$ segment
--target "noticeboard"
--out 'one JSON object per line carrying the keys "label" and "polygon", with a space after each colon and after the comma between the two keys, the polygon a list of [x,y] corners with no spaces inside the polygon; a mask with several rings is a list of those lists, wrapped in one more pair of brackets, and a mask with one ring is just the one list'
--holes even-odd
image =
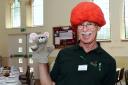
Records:
{"label": "noticeboard", "polygon": [[53,43],[56,49],[57,48],[63,48],[70,45],[76,44],[77,40],[77,32],[74,30],[72,30],[71,26],[60,26],[58,27],[53,27]]}

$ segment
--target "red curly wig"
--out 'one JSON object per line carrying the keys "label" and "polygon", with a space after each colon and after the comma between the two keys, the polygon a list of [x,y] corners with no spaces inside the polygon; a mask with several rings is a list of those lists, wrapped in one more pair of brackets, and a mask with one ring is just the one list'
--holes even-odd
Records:
{"label": "red curly wig", "polygon": [[72,26],[75,27],[76,27],[86,21],[94,22],[95,23],[100,27],[101,27],[106,24],[106,23],[103,12],[102,11],[100,7],[96,4],[92,2],[81,2],[76,6],[74,7],[71,13],[71,16],[70,21]]}

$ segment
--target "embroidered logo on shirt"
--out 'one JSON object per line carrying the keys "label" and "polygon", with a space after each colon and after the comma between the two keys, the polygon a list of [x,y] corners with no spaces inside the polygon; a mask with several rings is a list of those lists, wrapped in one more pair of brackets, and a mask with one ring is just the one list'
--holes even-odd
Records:
{"label": "embroidered logo on shirt", "polygon": [[99,71],[101,71],[102,63],[100,61],[98,64]]}
{"label": "embroidered logo on shirt", "polygon": [[91,65],[95,67],[97,67],[97,61],[94,61],[90,62]]}
{"label": "embroidered logo on shirt", "polygon": [[98,67],[98,70],[101,71],[102,63],[100,61],[99,63],[96,61],[92,61],[94,62],[90,62],[91,65],[95,67]]}

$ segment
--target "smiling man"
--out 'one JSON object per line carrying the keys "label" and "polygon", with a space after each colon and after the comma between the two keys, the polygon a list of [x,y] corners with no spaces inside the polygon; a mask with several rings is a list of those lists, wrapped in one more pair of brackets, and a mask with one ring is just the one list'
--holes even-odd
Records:
{"label": "smiling man", "polygon": [[[43,68],[43,64],[42,63],[42,68],[40,71],[40,76],[42,76],[41,81],[45,83],[41,85],[54,85],[52,84],[59,85],[115,85],[116,75],[116,62],[114,58],[110,55],[101,47],[99,42],[96,41],[97,33],[101,28],[103,26],[107,23],[106,22],[104,18],[104,15],[100,7],[96,4],[92,2],[81,2],[73,8],[71,13],[71,17],[70,19],[73,30],[77,30],[78,34],[78,40],[79,42],[77,44],[63,49],[59,52],[55,61],[55,63],[51,72],[50,73],[50,77],[47,73],[45,68]],[[44,79],[43,76],[46,76]]]}
{"label": "smiling man", "polygon": [[74,7],[71,13],[71,19],[70,17],[72,28],[73,26],[73,30],[77,30],[79,42],[75,45],[62,49],[59,53],[57,57],[53,68],[51,72],[51,77],[53,81],[54,81],[56,85],[115,85],[116,69],[116,63],[112,56],[107,53],[106,51],[101,48],[99,42],[96,42],[97,33],[101,28],[102,26],[106,24],[103,13],[99,6],[92,2],[82,2],[80,3]]}

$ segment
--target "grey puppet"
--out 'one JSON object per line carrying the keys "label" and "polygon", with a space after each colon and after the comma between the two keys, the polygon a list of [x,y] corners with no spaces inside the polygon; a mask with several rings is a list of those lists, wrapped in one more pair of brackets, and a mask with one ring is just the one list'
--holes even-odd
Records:
{"label": "grey puppet", "polygon": [[47,32],[43,32],[45,33],[36,34],[38,33],[30,33],[29,40],[29,41],[31,44],[31,46],[30,46],[33,52],[32,56],[34,60],[35,58],[37,62],[38,61],[40,63],[48,63],[48,57],[50,53],[54,50],[54,46],[53,45],[49,46],[47,44],[49,36],[49,33]]}

